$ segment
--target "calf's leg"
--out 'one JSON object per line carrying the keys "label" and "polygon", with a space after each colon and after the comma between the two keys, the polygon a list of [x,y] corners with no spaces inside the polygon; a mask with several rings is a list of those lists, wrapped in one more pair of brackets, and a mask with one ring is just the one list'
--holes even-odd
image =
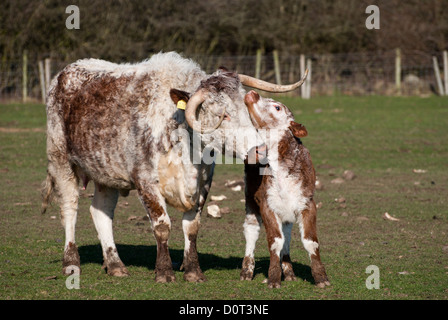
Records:
{"label": "calf's leg", "polygon": [[266,231],[268,246],[270,254],[270,264],[268,274],[268,287],[273,288],[280,288],[281,284],[281,278],[282,272],[280,260],[280,255],[283,248],[285,242],[285,238],[282,231],[282,224],[280,220],[277,215],[273,212],[266,206],[261,206],[261,214]]}
{"label": "calf's leg", "polygon": [[243,225],[244,229],[244,234],[246,242],[245,256],[243,262],[242,269],[240,275],[240,280],[252,280],[255,266],[254,253],[256,242],[258,239],[260,231],[261,219],[261,215],[250,212],[247,212],[245,221]]}
{"label": "calf's leg", "polygon": [[212,183],[214,168],[214,164],[210,165],[204,165],[201,169],[202,173],[207,175],[207,180],[201,190],[198,200],[197,207],[190,211],[184,213],[182,223],[185,243],[184,250],[184,255],[183,262],[181,267],[184,271],[184,280],[191,282],[203,282],[207,280],[200,267],[199,262],[197,248],[197,238],[200,225],[200,219],[204,205],[206,201]]}
{"label": "calf's leg", "polygon": [[311,262],[311,267],[312,275],[314,279],[317,286],[322,288],[331,285],[326,274],[325,268],[320,259],[319,244],[317,236],[316,227],[316,217],[317,211],[316,206],[314,200],[311,200],[308,208],[304,209],[301,213],[299,217],[299,225],[301,233],[301,238],[303,245],[307,251],[309,255]]}
{"label": "calf's leg", "polygon": [[292,223],[283,223],[282,228],[285,239],[284,245],[281,254],[281,263],[282,269],[284,276],[284,280],[287,281],[292,281],[296,280],[296,278],[293,270],[292,263],[290,257],[290,248],[291,232],[293,225]]}

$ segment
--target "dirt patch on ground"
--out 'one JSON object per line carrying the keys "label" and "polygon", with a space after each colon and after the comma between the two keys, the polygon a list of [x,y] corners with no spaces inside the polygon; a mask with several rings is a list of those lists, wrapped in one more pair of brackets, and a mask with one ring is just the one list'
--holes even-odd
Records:
{"label": "dirt patch on ground", "polygon": [[46,129],[44,128],[14,128],[0,127],[0,133],[13,133],[32,132],[37,132],[42,133],[46,132]]}

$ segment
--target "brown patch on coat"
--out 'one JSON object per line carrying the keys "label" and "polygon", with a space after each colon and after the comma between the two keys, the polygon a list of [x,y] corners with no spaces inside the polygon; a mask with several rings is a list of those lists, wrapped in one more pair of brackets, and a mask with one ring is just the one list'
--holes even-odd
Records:
{"label": "brown patch on coat", "polygon": [[[115,129],[120,122],[126,110],[123,105],[117,106],[118,97],[120,97],[126,89],[133,77],[116,77],[104,75],[93,79],[85,83],[82,90],[73,95],[68,103],[64,104],[63,115],[67,145],[67,150],[76,154],[90,152],[103,148],[103,144],[113,140],[117,137],[118,133]],[[93,137],[96,139],[88,139]]]}
{"label": "brown patch on coat", "polygon": [[294,138],[293,133],[287,133],[280,139],[278,146],[278,151],[279,155],[278,160],[282,165],[288,169],[288,175],[296,177],[302,181],[302,190],[305,197],[312,199],[314,195],[316,178],[314,166],[313,167],[311,156],[307,148],[302,144],[300,140]]}
{"label": "brown patch on coat", "polygon": [[232,98],[237,94],[239,94],[239,90],[241,83],[237,73],[230,72],[221,70],[221,71],[218,75],[214,75],[202,81],[198,89],[205,89],[210,92],[216,93],[223,92],[228,95]]}
{"label": "brown patch on coat", "polygon": [[134,168],[131,175],[133,182],[134,183],[142,203],[152,221],[157,221],[158,218],[163,215],[166,214],[164,209],[160,203],[158,197],[150,190],[156,186],[148,186],[145,182],[140,180],[139,176],[138,169]]}

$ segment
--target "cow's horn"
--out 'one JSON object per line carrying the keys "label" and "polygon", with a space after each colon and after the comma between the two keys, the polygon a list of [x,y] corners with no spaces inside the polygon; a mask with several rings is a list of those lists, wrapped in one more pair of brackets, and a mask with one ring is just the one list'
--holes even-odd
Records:
{"label": "cow's horn", "polygon": [[185,109],[185,117],[188,124],[193,130],[204,134],[212,132],[218,128],[221,124],[224,118],[226,112],[225,107],[220,117],[219,121],[211,128],[203,128],[200,124],[196,119],[196,111],[200,104],[204,102],[206,93],[204,89],[200,89],[190,98]]}
{"label": "cow's horn", "polygon": [[306,78],[308,74],[308,69],[306,69],[304,75],[300,81],[296,83],[288,85],[280,85],[271,83],[255,78],[246,75],[240,74],[238,75],[240,80],[243,85],[265,91],[277,93],[281,93],[290,91],[294,90],[299,87],[304,83]]}

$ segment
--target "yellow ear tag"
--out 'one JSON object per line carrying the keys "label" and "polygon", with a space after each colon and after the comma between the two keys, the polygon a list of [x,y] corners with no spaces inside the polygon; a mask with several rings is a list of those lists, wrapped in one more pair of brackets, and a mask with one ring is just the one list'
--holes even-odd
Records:
{"label": "yellow ear tag", "polygon": [[186,108],[186,102],[183,100],[179,100],[177,104],[177,108],[180,109],[185,110]]}

